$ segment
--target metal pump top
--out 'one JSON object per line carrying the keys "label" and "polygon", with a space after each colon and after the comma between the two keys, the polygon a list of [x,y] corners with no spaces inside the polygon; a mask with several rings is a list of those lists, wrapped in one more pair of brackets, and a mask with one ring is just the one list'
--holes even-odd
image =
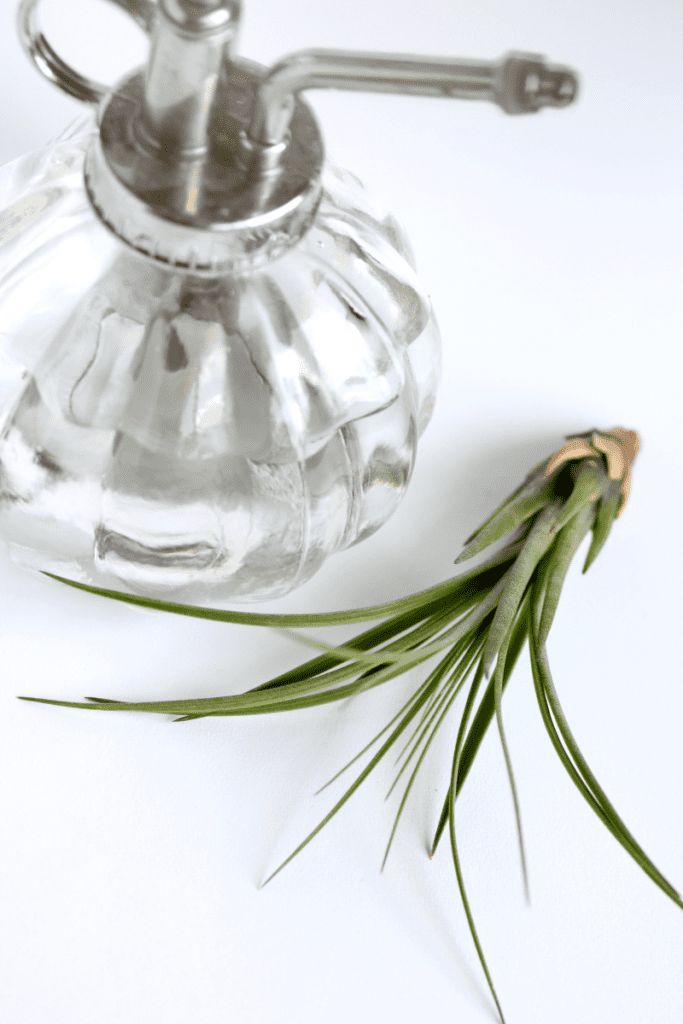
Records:
{"label": "metal pump top", "polygon": [[268,69],[235,55],[240,13],[240,0],[111,0],[130,14],[152,38],[148,65],[126,76],[112,91],[83,77],[62,61],[41,32],[37,12],[40,0],[23,0],[18,11],[19,36],[29,56],[48,79],[76,98],[99,106],[99,135],[93,138],[85,163],[85,182],[91,202],[102,221],[124,242],[153,259],[194,274],[242,274],[281,255],[300,239],[312,222],[319,200],[324,149],[317,121],[299,93],[308,88],[330,88],[493,101],[509,114],[533,113],[546,106],[565,107],[575,99],[578,87],[575,73],[533,54],[510,53],[497,62],[317,49],[295,52]]}

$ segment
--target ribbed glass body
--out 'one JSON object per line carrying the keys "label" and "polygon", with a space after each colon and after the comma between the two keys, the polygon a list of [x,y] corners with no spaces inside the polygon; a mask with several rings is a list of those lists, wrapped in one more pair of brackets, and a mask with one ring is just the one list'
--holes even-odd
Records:
{"label": "ribbed glass body", "polygon": [[418,438],[431,416],[440,367],[439,338],[428,299],[415,277],[409,245],[399,224],[372,201],[356,178],[327,164],[323,179],[323,196],[312,227],[290,252],[248,276],[205,278],[165,268],[119,242],[98,220],[83,189],[84,154],[96,124],[89,114],[48,149],[16,161],[0,172],[0,534],[16,560],[82,581],[174,600],[254,601],[279,597],[311,577],[328,555],[372,534],[396,510],[410,480]]}

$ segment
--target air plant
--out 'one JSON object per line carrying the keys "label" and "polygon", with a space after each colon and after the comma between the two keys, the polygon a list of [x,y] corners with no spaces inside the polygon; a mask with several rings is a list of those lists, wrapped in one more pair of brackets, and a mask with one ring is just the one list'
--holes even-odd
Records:
{"label": "air plant", "polygon": [[284,615],[234,612],[157,601],[61,580],[69,585],[130,604],[211,620],[291,629],[376,621],[376,625],[337,647],[294,634],[325,653],[240,695],[188,700],[125,702],[89,697],[86,704],[45,699],[40,702],[103,711],[137,711],[179,715],[178,720],[287,711],[344,699],[374,688],[439,655],[440,660],[384,729],[342,771],[375,747],[379,747],[329,813],[269,878],[274,877],[327,824],[398,741],[404,741],[396,783],[403,777],[405,786],[387,846],[385,861],[412,786],[427,752],[462,689],[467,688],[449,775],[448,789],[432,844],[432,856],[447,829],[457,880],[473,941],[498,1011],[503,1016],[466,895],[456,839],[455,804],[485,734],[495,715],[513,796],[525,886],[526,872],[517,797],[501,712],[502,696],[524,644],[528,642],[535,692],[545,728],[565,769],[593,811],[650,878],[682,909],[683,901],[634,839],[608,799],[585,760],[565,719],[550,672],[546,644],[569,566],[583,539],[592,532],[583,572],[593,563],[629,498],[631,466],[641,445],[636,432],[617,428],[572,436],[555,454],[534,468],[516,491],[469,537],[456,565],[505,539],[504,545],[471,570],[428,589],[387,604],[336,613]]}

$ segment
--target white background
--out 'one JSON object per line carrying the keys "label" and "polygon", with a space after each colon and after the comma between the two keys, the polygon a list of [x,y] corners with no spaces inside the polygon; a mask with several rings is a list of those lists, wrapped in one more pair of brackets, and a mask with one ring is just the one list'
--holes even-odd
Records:
{"label": "white background", "polygon": [[[630,504],[587,577],[574,564],[549,645],[556,685],[578,742],[618,810],[665,876],[683,888],[683,706],[681,668],[681,344],[683,333],[681,157],[683,12],[675,0],[426,0],[252,1],[245,14],[241,53],[266,64],[298,47],[331,46],[493,58],[510,49],[529,49],[579,69],[581,100],[571,110],[510,119],[489,105],[354,94],[311,94],[334,159],[356,172],[406,223],[444,335],[444,373],[436,413],[421,445],[413,483],[399,512],[374,538],[334,558],[301,590],[263,610],[320,610],[388,600],[447,578],[464,537],[568,433],[619,424],[642,432]],[[265,890],[257,886],[330,807],[334,793],[311,795],[390,718],[415,683],[409,678],[351,702],[293,714],[175,724],[165,717],[84,712],[18,702],[17,693],[80,700],[85,693],[134,700],[239,693],[309,655],[273,632],[164,617],[71,591],[0,564],[0,966],[0,1019],[15,1024],[362,1024],[424,1020],[478,1024],[496,1019],[460,904],[446,842],[431,864],[424,852],[443,800],[457,720],[450,721],[427,763],[383,874],[378,871],[395,804],[382,802],[394,773],[383,764],[330,826]],[[512,813],[498,737],[490,732],[458,804],[457,824],[469,897],[508,1024],[679,1024],[683,1019],[683,914],[643,874],[599,823],[566,776],[545,734],[524,657],[505,696],[504,713],[520,795],[530,871],[531,908],[523,900]],[[80,107],[38,76],[13,35],[14,2],[0,0],[1,160],[44,144],[78,114]],[[46,0],[44,22],[55,47],[87,74],[111,81],[144,59],[146,40],[123,13],[99,0]]]}

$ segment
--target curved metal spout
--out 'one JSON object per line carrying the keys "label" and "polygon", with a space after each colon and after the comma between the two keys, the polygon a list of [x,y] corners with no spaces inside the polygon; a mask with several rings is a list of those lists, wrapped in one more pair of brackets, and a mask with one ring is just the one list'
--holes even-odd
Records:
{"label": "curved metal spout", "polygon": [[269,147],[281,145],[286,137],[296,94],[304,89],[321,88],[383,92],[493,101],[509,114],[531,113],[547,106],[564,107],[574,100],[578,91],[577,77],[571,69],[547,63],[541,55],[512,52],[497,62],[427,57],[410,55],[312,49],[295,53],[278,62],[263,80],[258,93],[255,110],[248,136],[254,147]]}

